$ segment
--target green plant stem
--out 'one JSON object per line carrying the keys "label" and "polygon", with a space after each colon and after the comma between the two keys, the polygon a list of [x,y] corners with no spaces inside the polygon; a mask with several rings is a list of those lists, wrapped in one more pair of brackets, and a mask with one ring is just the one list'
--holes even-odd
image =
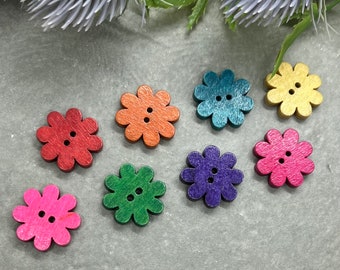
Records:
{"label": "green plant stem", "polygon": [[[312,15],[311,13],[304,15],[302,20],[295,25],[292,32],[286,36],[282,44],[279,52],[274,64],[274,67],[271,75],[272,77],[277,73],[278,69],[282,62],[284,56],[286,52],[294,42],[300,35],[303,32],[307,29],[313,24],[313,20]],[[340,3],[340,0],[335,0],[327,5],[326,6],[326,11],[330,11],[333,8],[338,4]],[[319,12],[318,8],[316,4],[313,4],[313,13],[314,17],[318,16]]]}

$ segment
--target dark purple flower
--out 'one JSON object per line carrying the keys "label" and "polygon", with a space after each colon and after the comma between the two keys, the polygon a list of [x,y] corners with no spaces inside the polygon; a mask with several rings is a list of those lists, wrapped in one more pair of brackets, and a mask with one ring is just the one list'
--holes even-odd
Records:
{"label": "dark purple flower", "polygon": [[237,161],[235,155],[232,153],[226,153],[220,156],[220,150],[215,146],[207,146],[202,155],[196,151],[190,153],[187,158],[189,168],[185,168],[181,173],[181,178],[185,183],[192,184],[188,189],[188,197],[193,200],[197,200],[205,196],[205,203],[210,207],[215,207],[219,205],[222,197],[224,200],[231,201],[235,199],[237,195],[237,191],[234,186],[241,183],[243,179],[243,173],[239,170],[233,168]]}

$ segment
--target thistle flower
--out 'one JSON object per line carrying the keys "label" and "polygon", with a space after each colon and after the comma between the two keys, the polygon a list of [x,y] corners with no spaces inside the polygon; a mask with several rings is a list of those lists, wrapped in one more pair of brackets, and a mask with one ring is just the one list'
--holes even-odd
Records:
{"label": "thistle flower", "polygon": [[[304,13],[305,10],[312,10],[313,0],[224,0],[220,8],[225,8],[225,13],[226,18],[232,18],[233,21],[238,21],[239,24],[246,23],[246,26],[256,22],[260,24],[267,25],[273,22],[278,22],[280,26],[285,20],[289,21],[295,13],[299,12]],[[319,9],[319,17],[321,14],[325,5],[325,0],[317,0]]]}
{"label": "thistle flower", "polygon": [[71,24],[75,27],[79,27],[79,30],[85,28],[85,32],[92,26],[96,16],[98,18],[96,24],[97,25],[101,24],[106,19],[112,20],[113,18],[121,15],[124,11],[128,0],[21,0],[22,4],[28,1],[28,12],[33,14],[32,19],[38,17],[42,17],[43,22],[42,27],[46,30],[62,24],[61,28],[65,29]]}

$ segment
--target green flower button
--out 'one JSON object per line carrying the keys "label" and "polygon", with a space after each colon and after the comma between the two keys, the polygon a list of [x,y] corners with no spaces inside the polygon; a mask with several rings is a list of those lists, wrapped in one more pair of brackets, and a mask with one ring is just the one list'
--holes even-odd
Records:
{"label": "green flower button", "polygon": [[125,164],[120,167],[119,177],[115,175],[110,175],[106,177],[105,182],[106,187],[111,193],[106,194],[103,199],[103,203],[106,208],[116,210],[115,215],[114,215],[117,222],[122,223],[127,223],[133,215],[134,222],[138,225],[143,226],[149,222],[149,212],[153,214],[160,214],[164,208],[163,204],[157,197],[164,195],[166,191],[166,187],[164,183],[160,181],[152,182],[154,176],[154,172],[150,167],[146,166],[142,167],[139,171],[136,171],[133,165],[129,164]]}

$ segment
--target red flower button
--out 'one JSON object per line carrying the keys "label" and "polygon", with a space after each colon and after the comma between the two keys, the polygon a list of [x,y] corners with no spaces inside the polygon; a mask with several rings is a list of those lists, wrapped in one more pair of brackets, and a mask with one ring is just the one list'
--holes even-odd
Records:
{"label": "red flower button", "polygon": [[63,171],[68,172],[73,169],[76,162],[83,167],[87,167],[91,166],[93,159],[91,152],[101,150],[103,145],[102,139],[94,134],[98,131],[98,126],[96,121],[92,118],[85,118],[83,121],[81,111],[75,108],[72,108],[67,111],[65,118],[61,113],[55,111],[50,113],[47,117],[48,126],[40,127],[37,131],[36,135],[39,141],[44,144],[41,149],[41,155],[44,160],[49,161],[57,160],[58,167]]}

